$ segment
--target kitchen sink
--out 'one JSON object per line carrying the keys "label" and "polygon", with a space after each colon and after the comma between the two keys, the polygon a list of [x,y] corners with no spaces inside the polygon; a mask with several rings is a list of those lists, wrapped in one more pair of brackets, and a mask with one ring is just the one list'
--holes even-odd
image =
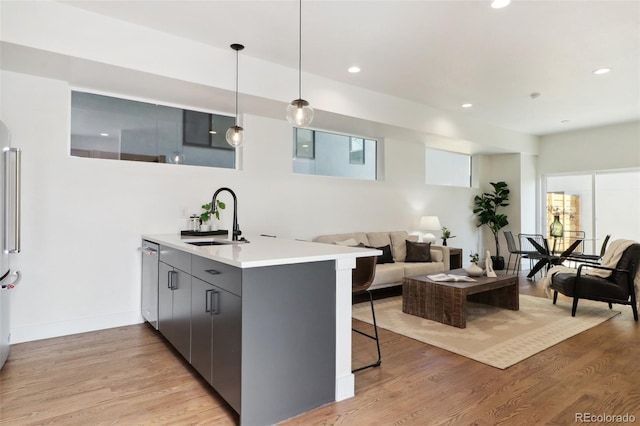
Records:
{"label": "kitchen sink", "polygon": [[199,241],[187,242],[187,244],[198,246],[207,246],[222,245],[226,245],[233,244],[230,242],[226,242],[216,241],[207,240],[203,241]]}

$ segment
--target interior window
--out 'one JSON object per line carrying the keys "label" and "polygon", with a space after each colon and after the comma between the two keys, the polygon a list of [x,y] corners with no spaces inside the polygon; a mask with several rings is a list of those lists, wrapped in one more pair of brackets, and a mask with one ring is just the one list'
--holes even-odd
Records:
{"label": "interior window", "polygon": [[293,137],[293,173],[354,178],[354,179],[377,180],[377,141],[359,137],[336,134],[314,130],[294,128]]}
{"label": "interior window", "polygon": [[235,168],[235,149],[226,143],[225,135],[228,128],[234,125],[234,117],[189,110],[89,93],[73,91],[71,95],[71,156],[82,157],[179,164],[228,168]]}

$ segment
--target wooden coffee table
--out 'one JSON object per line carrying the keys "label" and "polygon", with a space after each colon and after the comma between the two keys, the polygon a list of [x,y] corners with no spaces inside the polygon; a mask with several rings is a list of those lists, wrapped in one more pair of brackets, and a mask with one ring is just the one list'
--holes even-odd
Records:
{"label": "wooden coffee table", "polygon": [[[433,282],[425,275],[405,277],[403,281],[403,312],[409,314],[461,328],[466,328],[466,305],[468,301],[486,304],[512,310],[519,310],[519,287],[517,275],[508,275],[501,271],[496,271],[498,276],[494,278],[489,278],[485,276],[473,277],[475,282]],[[468,275],[463,269],[456,269],[451,271],[446,271],[447,274]]]}

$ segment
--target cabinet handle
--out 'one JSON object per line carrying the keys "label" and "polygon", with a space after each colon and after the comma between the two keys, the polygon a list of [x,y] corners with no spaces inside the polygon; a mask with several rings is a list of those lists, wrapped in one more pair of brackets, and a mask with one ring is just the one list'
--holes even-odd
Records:
{"label": "cabinet handle", "polygon": [[169,271],[168,274],[168,288],[172,290],[174,290],[178,288],[177,285],[177,280],[175,284],[174,283],[174,278],[177,274],[177,272],[175,271]]}
{"label": "cabinet handle", "polygon": [[205,291],[205,312],[210,313],[212,312],[211,305],[212,307],[212,293],[215,291],[211,289]]}
{"label": "cabinet handle", "polygon": [[213,295],[213,298],[212,307],[211,311],[213,315],[217,315],[220,313],[219,308],[219,303],[220,293],[219,291],[211,290]]}
{"label": "cabinet handle", "polygon": [[211,269],[210,270],[206,270],[204,271],[210,274],[215,275],[221,274],[221,272],[216,270]]}

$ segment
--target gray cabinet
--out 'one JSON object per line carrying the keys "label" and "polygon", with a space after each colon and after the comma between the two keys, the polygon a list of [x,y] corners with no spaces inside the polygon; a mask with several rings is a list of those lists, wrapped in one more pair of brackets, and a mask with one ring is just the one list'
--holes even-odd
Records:
{"label": "gray cabinet", "polygon": [[[192,277],[192,365],[236,411],[240,413],[241,353],[242,329],[242,301],[240,297],[214,284],[221,284],[226,287],[239,288],[241,284],[241,275],[236,273],[237,269],[217,262],[193,256],[193,274],[206,278],[208,282]],[[230,282],[235,281],[235,286]]]}
{"label": "gray cabinet", "polygon": [[214,286],[196,278],[192,278],[192,306],[191,329],[192,340],[191,347],[191,364],[210,385],[211,383],[212,355],[212,341],[213,339],[211,305],[212,299],[211,295],[214,290]]}
{"label": "gray cabinet", "polygon": [[235,295],[196,278],[192,278],[192,321],[191,364],[237,412],[240,412],[241,354],[241,298]]}
{"label": "gray cabinet", "polygon": [[177,350],[182,354],[185,359],[190,360],[191,328],[191,277],[188,273],[161,261],[159,265],[158,329]]}
{"label": "gray cabinet", "polygon": [[335,352],[336,332],[335,263],[330,261],[248,268],[243,269],[161,245],[159,263],[158,329],[211,386],[239,413],[241,425],[273,424],[335,400]]}

